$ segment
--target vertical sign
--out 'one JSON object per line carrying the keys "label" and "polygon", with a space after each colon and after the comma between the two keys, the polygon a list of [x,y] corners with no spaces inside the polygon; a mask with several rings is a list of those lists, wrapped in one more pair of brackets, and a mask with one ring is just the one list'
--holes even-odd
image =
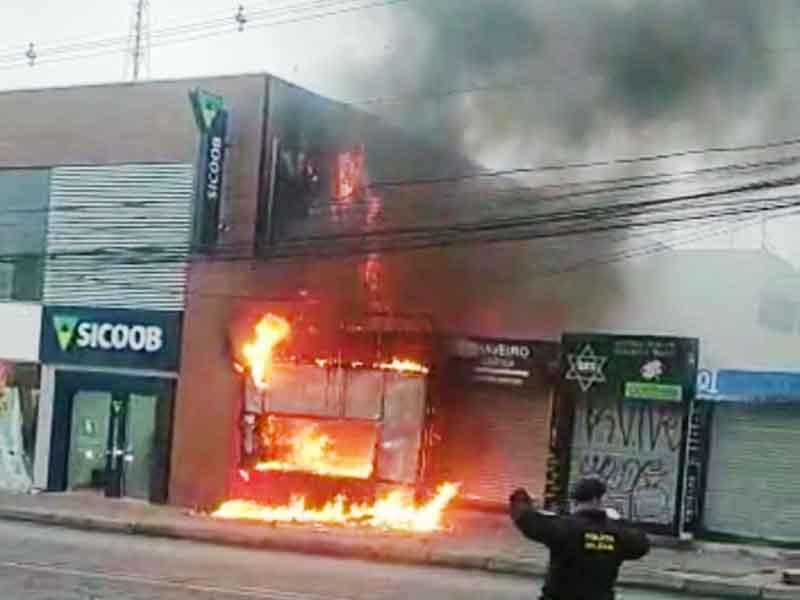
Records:
{"label": "vertical sign", "polygon": [[683,517],[684,468],[687,449],[688,408],[695,391],[698,345],[696,340],[680,338],[586,334],[582,335],[565,335],[562,342],[562,373],[557,408],[563,413],[556,419],[563,424],[556,433],[562,439],[554,446],[560,453],[559,466],[569,474],[562,477],[559,492],[563,495],[571,484],[584,476],[598,476],[606,482],[608,489],[607,501],[625,518],[641,525],[654,533],[678,535]]}
{"label": "vertical sign", "polygon": [[195,242],[203,248],[212,245],[216,242],[220,223],[221,202],[223,191],[223,179],[227,147],[227,136],[229,112],[225,107],[223,98],[197,88],[189,93],[195,120],[201,135],[201,154],[198,163],[197,191],[195,213]]}

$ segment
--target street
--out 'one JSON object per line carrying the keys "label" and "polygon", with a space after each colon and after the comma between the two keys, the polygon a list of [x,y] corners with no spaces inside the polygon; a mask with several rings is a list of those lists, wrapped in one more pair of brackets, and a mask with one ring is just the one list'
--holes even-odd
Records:
{"label": "street", "polygon": [[[0,526],[0,535],[4,542],[0,551],[0,597],[4,600],[103,600],[107,599],[146,600],[230,600],[248,598],[276,600],[414,599],[471,598],[524,599],[537,597],[539,583],[521,578],[462,571],[391,565],[250,550],[127,535],[105,534],[4,522]],[[622,591],[621,600],[678,600],[678,597],[644,592]]]}

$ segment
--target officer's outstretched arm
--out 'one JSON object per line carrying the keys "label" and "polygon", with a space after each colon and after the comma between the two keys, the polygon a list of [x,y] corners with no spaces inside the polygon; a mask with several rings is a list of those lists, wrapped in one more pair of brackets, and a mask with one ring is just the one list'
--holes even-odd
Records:
{"label": "officer's outstretched arm", "polygon": [[567,534],[564,521],[561,517],[545,513],[532,509],[524,512],[515,519],[514,522],[518,529],[528,538],[544,544],[550,548],[558,547],[563,544]]}

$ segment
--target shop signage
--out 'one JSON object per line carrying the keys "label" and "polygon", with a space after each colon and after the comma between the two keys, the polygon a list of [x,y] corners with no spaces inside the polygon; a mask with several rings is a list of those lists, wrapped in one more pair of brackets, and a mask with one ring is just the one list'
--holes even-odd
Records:
{"label": "shop signage", "polygon": [[764,372],[740,370],[716,369],[703,369],[698,372],[697,386],[698,397],[704,400],[738,402],[754,402],[774,400],[800,399],[800,373],[784,372]]}
{"label": "shop signage", "polygon": [[683,388],[679,385],[670,385],[642,382],[627,382],[625,385],[625,397],[637,399],[676,402],[681,402],[683,398]]}
{"label": "shop signage", "polygon": [[[561,379],[552,422],[551,464],[546,493],[548,505],[565,507],[570,486],[583,476],[595,476],[604,479],[608,486],[607,502],[626,519],[636,522],[652,533],[677,536],[682,532],[685,517],[694,518],[694,513],[685,511],[687,454],[689,439],[689,402],[695,395],[699,347],[697,339],[667,337],[590,334],[567,334],[562,339]],[[696,495],[699,475],[695,459],[688,491]]]}
{"label": "shop signage", "polygon": [[182,312],[140,311],[113,309],[93,309],[70,307],[46,307],[43,312],[41,332],[41,362],[61,364],[74,364],[175,371],[178,366]]}
{"label": "shop signage", "polygon": [[220,222],[220,210],[223,185],[223,178],[227,149],[227,135],[229,112],[225,107],[223,97],[198,89],[190,92],[190,100],[197,125],[200,132],[202,153],[198,168],[198,195],[196,240],[201,246],[215,243]]}
{"label": "shop signage", "polygon": [[504,386],[526,386],[549,381],[550,372],[555,370],[558,360],[557,345],[553,343],[479,338],[458,338],[450,341],[450,361],[459,379]]}

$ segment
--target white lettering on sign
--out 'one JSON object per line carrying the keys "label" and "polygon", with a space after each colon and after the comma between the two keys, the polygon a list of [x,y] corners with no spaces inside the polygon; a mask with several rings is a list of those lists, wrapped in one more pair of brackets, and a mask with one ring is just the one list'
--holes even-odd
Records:
{"label": "white lettering on sign", "polygon": [[715,394],[719,394],[718,383],[718,374],[717,370],[709,370],[703,369],[698,371],[697,380],[697,390],[702,393]]}
{"label": "white lettering on sign", "polygon": [[126,350],[143,351],[150,353],[158,352],[163,346],[163,329],[157,326],[134,325],[88,322],[83,322],[78,325],[75,345],[80,348],[85,348],[120,351]]}
{"label": "white lettering on sign", "polygon": [[219,187],[221,176],[221,164],[223,156],[223,141],[220,136],[211,137],[208,163],[207,168],[207,197],[212,200],[216,200],[219,193]]}
{"label": "white lettering on sign", "polygon": [[513,358],[528,359],[531,355],[531,351],[528,346],[507,344],[500,343],[498,344],[485,344],[481,345],[481,354],[503,358]]}

